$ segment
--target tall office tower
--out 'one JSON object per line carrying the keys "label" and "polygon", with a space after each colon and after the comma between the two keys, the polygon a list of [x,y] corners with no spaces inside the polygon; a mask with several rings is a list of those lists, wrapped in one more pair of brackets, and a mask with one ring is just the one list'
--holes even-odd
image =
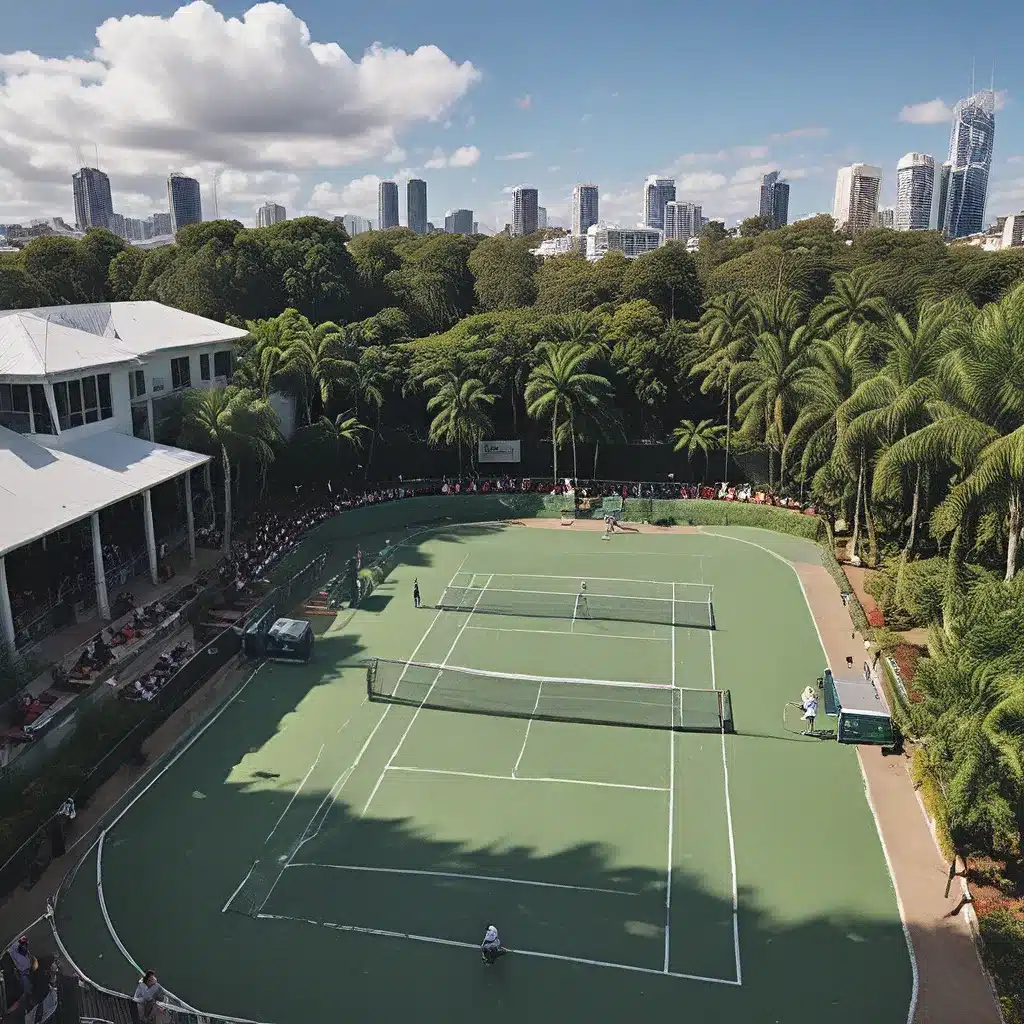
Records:
{"label": "tall office tower", "polygon": [[773,171],[763,177],[760,189],[760,203],[759,212],[761,216],[769,219],[773,228],[779,228],[788,224],[788,215],[790,188],[789,184],[779,178],[780,171]]}
{"label": "tall office tower", "polygon": [[873,227],[877,220],[878,199],[882,177],[882,169],[874,166],[859,163],[838,169],[833,215],[838,230],[847,230],[855,234]]}
{"label": "tall office tower", "polygon": [[934,199],[935,160],[931,155],[913,152],[903,155],[897,166],[897,200],[893,226],[898,230],[927,230],[931,224]]}
{"label": "tall office tower", "polygon": [[109,228],[113,212],[110,184],[107,174],[96,168],[83,167],[73,175],[73,195],[77,227],[81,232],[90,227],[100,227]]}
{"label": "tall office tower", "polygon": [[425,180],[412,178],[407,183],[407,224],[409,228],[418,234],[427,234],[427,189]]}
{"label": "tall office tower", "polygon": [[378,226],[381,231],[399,226],[399,200],[398,185],[393,181],[380,181],[378,188]]}
{"label": "tall office tower", "polygon": [[945,215],[952,164],[946,160],[939,169],[937,183],[935,189],[934,217],[930,223],[930,227],[944,233]]}
{"label": "tall office tower", "polygon": [[664,212],[664,241],[675,240],[684,242],[699,234],[702,220],[702,207],[693,203],[677,201],[673,201],[666,204]]}
{"label": "tall office tower", "polygon": [[943,219],[941,227],[947,238],[962,237],[983,231],[988,182],[992,161],[995,127],[995,93],[991,90],[983,90],[957,103],[954,108],[948,160],[951,165]]}
{"label": "tall office tower", "polygon": [[446,213],[445,217],[444,232],[452,234],[470,234],[474,233],[473,211],[466,209],[459,209]]}
{"label": "tall office tower", "polygon": [[547,209],[544,207],[538,206],[537,211],[538,225],[538,230],[547,229]]}
{"label": "tall office tower", "polygon": [[598,186],[591,184],[576,184],[573,189],[571,223],[571,232],[574,237],[585,237],[590,226],[598,223],[599,217],[599,193]]}
{"label": "tall office tower", "polygon": [[479,234],[479,224],[477,221],[473,221],[472,226],[472,234]]}
{"label": "tall office tower", "polygon": [[171,233],[175,234],[184,226],[202,221],[201,195],[199,182],[195,179],[174,171],[168,178],[167,188],[171,222]]}
{"label": "tall office tower", "polygon": [[259,228],[269,227],[274,224],[280,223],[286,221],[286,207],[269,201],[263,204],[257,211],[257,223]]}
{"label": "tall office tower", "polygon": [[664,230],[664,224],[665,204],[676,200],[675,180],[670,178],[659,178],[652,175],[646,179],[644,194],[644,222],[645,226]]}
{"label": "tall office tower", "polygon": [[156,237],[168,235],[172,234],[171,218],[170,213],[161,213],[152,214],[152,235]]}
{"label": "tall office tower", "polygon": [[357,215],[349,214],[334,217],[335,222],[341,222],[347,234],[352,238],[358,235],[372,230],[372,226],[369,219]]}
{"label": "tall office tower", "polygon": [[538,192],[536,188],[519,186],[514,189],[513,196],[513,213],[512,236],[522,236],[531,234],[538,230]]}

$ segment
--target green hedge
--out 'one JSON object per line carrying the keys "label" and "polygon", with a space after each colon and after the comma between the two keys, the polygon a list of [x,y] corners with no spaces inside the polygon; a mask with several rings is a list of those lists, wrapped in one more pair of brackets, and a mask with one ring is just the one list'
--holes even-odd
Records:
{"label": "green hedge", "polygon": [[1024,1021],[1024,918],[1008,909],[999,909],[980,917],[979,925],[983,943],[982,953],[985,964],[994,977],[1007,1021]]}
{"label": "green hedge", "polygon": [[665,519],[673,519],[679,524],[709,526],[738,526],[757,527],[821,543],[827,535],[827,528],[820,518],[791,510],[756,504],[699,499],[657,499],[629,498],[624,503],[622,518],[630,522],[654,522]]}

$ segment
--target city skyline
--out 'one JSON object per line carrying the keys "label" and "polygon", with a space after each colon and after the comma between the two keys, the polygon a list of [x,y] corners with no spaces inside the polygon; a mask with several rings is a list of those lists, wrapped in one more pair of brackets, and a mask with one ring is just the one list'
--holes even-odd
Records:
{"label": "city skyline", "polygon": [[[918,17],[925,7],[915,0],[894,11],[867,0],[866,16],[876,7],[897,27],[913,23],[918,52],[908,77],[905,56],[878,48],[870,78],[861,76],[861,55],[819,52],[813,45],[841,29],[839,13],[817,9],[813,19],[771,19],[743,0],[737,9],[759,38],[736,44],[729,60],[698,68],[666,60],[674,25],[707,40],[721,37],[730,19],[712,8],[687,13],[659,2],[660,38],[652,43],[621,39],[607,13],[593,17],[594,45],[610,41],[645,60],[644,80],[613,80],[584,66],[568,77],[549,68],[529,74],[511,57],[527,23],[520,17],[443,16],[415,29],[382,7],[341,14],[323,0],[294,0],[245,18],[244,5],[175,8],[174,0],[144,0],[151,12],[129,20],[122,0],[75,6],[59,19],[45,17],[46,0],[6,18],[7,54],[0,54],[0,127],[11,140],[0,160],[0,223],[74,215],[72,196],[64,183],[82,166],[95,165],[111,177],[115,210],[127,218],[142,218],[161,208],[167,173],[178,170],[200,181],[203,209],[253,225],[259,204],[269,197],[295,216],[351,214],[375,219],[379,181],[395,180],[400,192],[399,223],[408,223],[407,181],[428,181],[432,209],[471,207],[482,227],[495,231],[512,218],[511,190],[518,178],[537,186],[551,226],[570,227],[574,183],[599,182],[602,221],[629,225],[643,222],[642,181],[650,175],[675,178],[678,199],[701,205],[707,216],[732,224],[759,211],[757,185],[772,170],[792,186],[789,221],[830,209],[836,171],[857,161],[883,167],[882,205],[896,205],[896,162],[907,151],[934,155],[937,173],[947,154],[954,106],[970,94],[971,54],[977,54],[979,72],[997,66],[995,106],[999,126],[989,184],[986,219],[1024,207],[1024,134],[1014,101],[1024,88],[1010,37],[991,40],[971,24],[958,37],[957,59],[944,56],[939,24]],[[317,58],[316,44],[337,44],[370,82],[385,60],[394,62],[395,93],[386,101],[356,94]],[[695,89],[715,89],[716,105],[690,111],[682,144],[658,122],[651,96]],[[232,39],[242,59],[230,69],[191,65],[192,38],[204,40],[212,53]],[[578,0],[543,14],[554,25],[568,25],[585,10]],[[244,73],[273,59],[278,80],[271,97],[268,84]],[[810,81],[838,81],[859,78],[858,90],[808,89]],[[323,89],[290,88],[309,74]],[[42,112],[30,100],[44,90],[51,100]],[[965,192],[967,177],[953,178],[954,196]],[[737,59],[749,70],[739,77],[726,66]]]}

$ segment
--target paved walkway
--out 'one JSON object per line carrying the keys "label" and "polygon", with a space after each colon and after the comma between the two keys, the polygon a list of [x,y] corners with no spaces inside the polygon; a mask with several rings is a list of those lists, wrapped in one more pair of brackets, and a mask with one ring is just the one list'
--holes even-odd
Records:
{"label": "paved walkway", "polygon": [[[908,773],[908,759],[882,756],[879,748],[863,746],[858,749],[870,799],[902,905],[903,918],[910,933],[919,976],[919,990],[914,1024],[998,1024],[1002,1019],[988,975],[982,967],[966,912],[950,917],[962,894],[959,884],[952,885],[949,899],[944,898],[948,866],[941,856]],[[863,654],[863,636],[855,633],[834,581],[821,565],[795,564],[831,665],[844,664],[847,655]]]}

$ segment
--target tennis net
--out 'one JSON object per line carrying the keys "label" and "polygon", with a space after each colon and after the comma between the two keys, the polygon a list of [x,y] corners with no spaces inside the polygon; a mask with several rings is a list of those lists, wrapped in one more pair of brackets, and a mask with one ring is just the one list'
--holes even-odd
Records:
{"label": "tennis net", "polygon": [[511,674],[424,662],[412,662],[375,658],[367,664],[367,691],[369,700],[425,708],[506,717],[683,731],[734,732],[730,691],[709,689],[684,689],[663,684]]}
{"label": "tennis net", "polygon": [[444,591],[435,607],[439,609],[515,616],[646,623],[711,629],[715,629],[714,607],[710,596],[702,600],[683,600],[660,597],[606,594],[590,592],[564,593],[533,589],[463,586],[451,586]]}

